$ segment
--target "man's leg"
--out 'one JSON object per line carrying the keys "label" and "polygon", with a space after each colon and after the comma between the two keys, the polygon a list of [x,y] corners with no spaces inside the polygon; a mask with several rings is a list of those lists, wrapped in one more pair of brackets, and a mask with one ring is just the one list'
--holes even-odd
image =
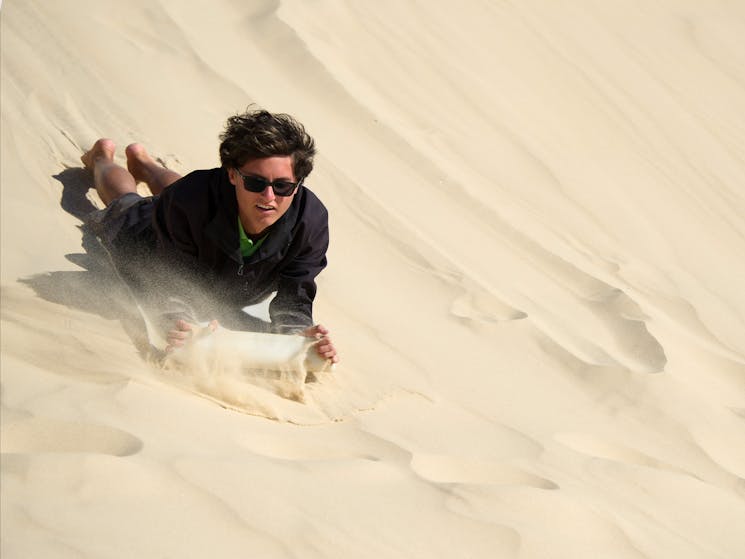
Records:
{"label": "man's leg", "polygon": [[159,195],[164,189],[177,180],[181,178],[181,175],[164,167],[150,156],[142,145],[137,143],[133,143],[126,147],[127,165],[129,171],[136,181],[141,182],[145,182],[148,186],[153,195]]}
{"label": "man's leg", "polygon": [[95,188],[104,204],[108,206],[112,201],[129,192],[136,192],[136,181],[132,174],[122,167],[114,163],[113,158],[115,150],[115,143],[111,140],[104,137],[95,142],[91,149],[82,156],[81,160],[87,169],[93,171]]}

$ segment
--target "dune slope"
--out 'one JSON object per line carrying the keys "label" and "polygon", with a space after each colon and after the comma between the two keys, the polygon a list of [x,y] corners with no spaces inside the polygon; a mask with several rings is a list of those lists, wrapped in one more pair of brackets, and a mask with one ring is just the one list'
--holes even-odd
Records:
{"label": "dune slope", "polygon": [[[0,163],[2,492],[1,553],[4,557],[316,557],[725,558],[745,556],[745,105],[744,8],[736,2],[473,2],[197,1],[63,2],[5,0],[0,11],[2,87]],[[337,370],[306,385],[304,403],[239,379],[221,384],[234,399],[216,401],[207,384],[154,367],[139,354],[127,319],[132,302],[115,276],[100,266],[79,228],[83,214],[100,204],[78,158],[99,136],[111,137],[120,149],[137,140],[178,173],[217,165],[217,137],[226,118],[253,103],[297,116],[316,139],[320,153],[308,185],[329,207],[332,239],[328,269],[320,276],[315,318],[330,327],[343,359]]]}

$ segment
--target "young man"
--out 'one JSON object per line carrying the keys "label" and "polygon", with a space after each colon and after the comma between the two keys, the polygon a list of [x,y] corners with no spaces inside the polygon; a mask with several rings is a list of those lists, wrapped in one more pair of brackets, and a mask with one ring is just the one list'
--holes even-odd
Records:
{"label": "young man", "polygon": [[[165,302],[180,302],[179,312],[163,313],[171,318],[167,336],[169,350],[183,345],[192,334],[192,322],[198,319],[214,319],[233,329],[298,333],[319,339],[315,348],[322,357],[338,362],[338,356],[325,326],[312,324],[312,303],[316,293],[315,277],[325,267],[328,242],[327,212],[321,201],[302,183],[313,169],[314,142],[302,126],[289,115],[257,110],[230,117],[220,141],[221,168],[195,171],[183,177],[157,163],[139,143],[126,147],[127,170],[113,162],[115,146],[111,139],[101,138],[80,159],[93,172],[95,188],[107,207],[89,218],[88,224],[110,250],[126,276],[162,308]],[[269,306],[270,324],[242,312],[241,308],[265,300],[272,292],[277,292]],[[144,198],[135,192],[137,181],[145,182],[154,196]]]}

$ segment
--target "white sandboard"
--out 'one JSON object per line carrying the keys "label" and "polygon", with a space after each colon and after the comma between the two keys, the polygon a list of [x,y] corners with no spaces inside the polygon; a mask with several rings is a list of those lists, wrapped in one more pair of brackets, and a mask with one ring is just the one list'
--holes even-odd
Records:
{"label": "white sandboard", "polygon": [[[164,355],[164,363],[181,366],[193,363],[195,359],[203,361],[212,361],[218,359],[223,363],[232,363],[234,368],[242,368],[248,370],[272,370],[285,372],[291,370],[301,370],[315,373],[328,371],[332,366],[330,360],[323,359],[312,346],[317,340],[299,335],[290,335],[237,331],[219,327],[213,332],[203,324],[185,346]],[[149,333],[150,342],[156,347],[164,342],[159,337]],[[146,323],[151,331],[149,321],[144,316]]]}

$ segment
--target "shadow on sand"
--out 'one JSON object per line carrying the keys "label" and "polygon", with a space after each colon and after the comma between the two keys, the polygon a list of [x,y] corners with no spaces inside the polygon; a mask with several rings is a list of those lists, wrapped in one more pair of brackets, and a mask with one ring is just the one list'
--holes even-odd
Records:
{"label": "shadow on sand", "polygon": [[103,317],[110,320],[118,320],[140,354],[147,359],[153,358],[153,349],[148,341],[142,318],[135,306],[133,297],[128,287],[116,272],[106,251],[94,234],[85,225],[85,219],[90,213],[99,209],[88,199],[87,194],[93,186],[93,175],[85,168],[68,168],[52,177],[62,183],[61,208],[81,221],[82,247],[84,252],[64,255],[68,260],[80,267],[81,271],[54,271],[19,279],[20,283],[27,285],[42,299]]}

